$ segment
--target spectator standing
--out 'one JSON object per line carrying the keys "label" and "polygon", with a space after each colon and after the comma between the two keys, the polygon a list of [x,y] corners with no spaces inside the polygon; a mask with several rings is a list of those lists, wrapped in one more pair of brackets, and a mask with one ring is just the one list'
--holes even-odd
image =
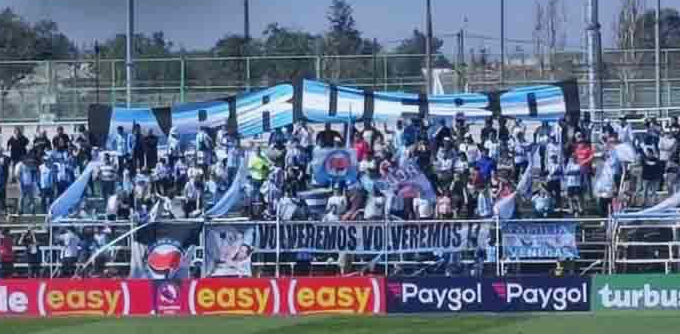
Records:
{"label": "spectator standing", "polygon": [[459,151],[465,153],[466,156],[469,163],[472,164],[476,163],[480,156],[480,152],[478,146],[474,141],[472,134],[467,133],[465,136],[464,142],[459,145]]}
{"label": "spectator standing", "polygon": [[14,262],[13,239],[8,228],[4,228],[1,232],[0,237],[0,278],[5,279],[9,279],[13,277],[14,270]]}
{"label": "spectator standing", "polygon": [[615,126],[614,129],[618,136],[620,143],[632,143],[634,139],[633,131],[631,125],[627,123],[627,118],[624,116],[620,118],[619,126]]}
{"label": "spectator standing", "polygon": [[488,138],[482,143],[484,143],[483,147],[488,150],[489,154],[489,158],[490,157],[495,161],[499,161],[500,157],[500,152],[501,144],[499,143],[495,133],[491,133]]}
{"label": "spectator standing", "polygon": [[240,147],[238,142],[235,142],[233,146],[229,147],[227,154],[227,166],[226,170],[227,174],[227,188],[231,186],[238,172],[238,170],[242,162],[243,158],[243,153]]}
{"label": "spectator standing", "polygon": [[582,182],[581,165],[577,163],[576,158],[572,155],[569,159],[565,172],[565,178],[570,207],[573,213],[577,216],[583,214],[583,208],[581,203],[582,193],[582,188],[581,186]]}
{"label": "spectator standing", "polygon": [[185,185],[183,193],[183,210],[186,218],[190,218],[192,215],[192,213],[200,207],[199,205],[202,200],[203,188],[202,183],[195,179],[192,179]]}
{"label": "spectator standing", "polygon": [[54,199],[56,172],[55,167],[51,160],[50,156],[45,156],[43,163],[39,167],[39,175],[38,184],[40,192],[41,199],[41,203],[43,208],[43,212],[47,214],[50,206]]}
{"label": "spectator standing", "polygon": [[186,162],[186,158],[182,155],[179,159],[174,166],[173,172],[175,184],[175,194],[179,193],[185,186],[189,179],[188,175],[188,171],[189,167]]}
{"label": "spectator standing", "polygon": [[492,138],[496,138],[498,137],[498,133],[494,127],[493,126],[493,119],[488,117],[485,121],[485,125],[481,131],[481,143],[485,143]]}
{"label": "spectator standing", "polygon": [[143,149],[145,153],[146,163],[145,165],[147,169],[151,170],[155,168],[157,164],[158,160],[158,138],[154,133],[153,129],[149,129],[147,134],[144,138],[144,142]]}
{"label": "spectator standing", "polygon": [[5,155],[3,150],[0,147],[0,212],[4,212],[6,209],[6,193],[7,185],[10,179],[10,159]]}
{"label": "spectator standing", "polygon": [[208,132],[208,126],[201,126],[200,130],[196,136],[196,145],[197,165],[204,167],[208,166],[212,164],[212,156],[213,152],[214,144]]}
{"label": "spectator standing", "polygon": [[63,126],[58,126],[57,129],[57,133],[54,138],[53,136],[52,143],[52,147],[56,150],[60,149],[67,150],[71,143],[71,139],[70,138],[64,131],[64,130]]}
{"label": "spectator standing", "polygon": [[183,151],[181,145],[180,137],[178,131],[175,127],[172,127],[169,132],[166,156],[168,157],[170,166],[173,167],[183,154],[182,153]]}
{"label": "spectator standing", "polygon": [[18,244],[25,247],[26,251],[26,262],[28,265],[28,278],[40,278],[40,247],[33,228],[28,228],[26,232],[22,234],[18,242]]}
{"label": "spectator standing", "polygon": [[132,131],[127,138],[127,149],[128,153],[132,155],[132,163],[131,172],[135,175],[138,170],[144,165],[144,156],[145,156],[143,139],[141,131],[141,126],[138,124],[134,124]]}
{"label": "spectator standing", "polygon": [[250,172],[255,193],[259,193],[260,189],[268,174],[270,169],[268,161],[262,155],[259,145],[255,150],[254,154],[250,158],[248,164],[248,168]]}
{"label": "spectator standing", "polygon": [[325,127],[323,131],[322,131],[317,134],[316,141],[317,145],[323,148],[332,148],[336,139],[339,139],[342,143],[342,137],[339,132],[333,130],[330,123],[325,123]]}
{"label": "spectator standing", "polygon": [[112,149],[116,152],[118,159],[119,175],[122,175],[123,170],[126,166],[125,162],[128,156],[129,152],[128,153],[127,137],[124,132],[124,128],[122,126],[118,126],[117,130],[117,134],[113,137],[111,145]]}
{"label": "spectator standing", "polygon": [[370,149],[369,145],[359,133],[355,133],[354,136],[353,148],[355,149],[358,161],[363,161],[370,150]]}
{"label": "spectator standing", "polygon": [[15,176],[19,181],[21,196],[19,203],[19,215],[22,215],[26,206],[28,206],[34,215],[36,207],[35,202],[35,198],[36,196],[35,191],[38,180],[38,173],[35,159],[27,155],[23,160],[18,163],[15,168]]}
{"label": "spectator standing", "polygon": [[507,121],[505,117],[501,117],[500,119],[499,117],[499,123],[498,138],[501,143],[508,143],[510,139],[510,132],[508,128],[507,127]]}
{"label": "spectator standing", "polygon": [[47,135],[47,131],[43,129],[44,130],[40,130],[40,133],[34,138],[33,143],[33,147],[40,155],[38,156],[42,156],[46,151],[48,151],[52,150],[52,144]]}
{"label": "spectator standing", "polygon": [[556,207],[560,209],[562,208],[562,187],[561,183],[564,172],[563,170],[562,163],[559,159],[557,155],[550,156],[547,168],[547,185],[546,189],[550,197],[552,197],[555,201]]}
{"label": "spectator standing", "polygon": [[648,204],[648,199],[651,199],[652,205],[656,203],[657,193],[662,174],[664,171],[662,168],[662,164],[656,154],[651,148],[647,148],[643,153],[643,162],[642,171],[643,189],[642,193],[643,197],[642,205],[647,208]]}
{"label": "spectator standing", "polygon": [[546,169],[546,165],[548,157],[546,154],[547,145],[552,131],[547,121],[543,121],[538,129],[534,133],[534,144],[538,146],[540,161],[541,173],[545,173]]}
{"label": "spectator standing", "polygon": [[595,156],[591,144],[585,140],[582,133],[578,132],[575,135],[575,144],[573,154],[576,163],[581,166],[581,187],[583,188],[583,192],[581,192],[581,202],[583,202],[583,194],[587,192],[592,199],[593,196],[592,191],[593,191],[591,183],[591,177],[593,173],[592,162]]}
{"label": "spectator standing", "polygon": [[62,264],[61,273],[61,277],[66,278],[71,278],[75,273],[76,265],[78,257],[78,247],[80,244],[80,239],[77,235],[72,227],[63,230],[57,238],[57,241],[63,246],[61,256]]}
{"label": "spectator standing", "polygon": [[514,151],[515,173],[514,178],[516,183],[518,182],[520,177],[524,172],[528,165],[528,159],[533,158],[531,154],[531,144],[525,141],[523,132],[516,133],[516,140],[514,144]]}
{"label": "spectator standing", "polygon": [[482,190],[478,192],[477,198],[477,202],[476,213],[478,217],[483,219],[491,217],[493,213],[492,209],[493,205],[490,193],[489,188],[485,186]]}
{"label": "spectator standing", "polygon": [[478,168],[483,182],[489,181],[492,173],[496,171],[496,163],[493,159],[489,157],[488,151],[485,147],[481,152],[481,156],[479,160],[475,163]]}
{"label": "spectator standing", "polygon": [[671,159],[674,155],[677,149],[677,142],[670,131],[670,129],[665,129],[663,135],[659,142],[659,154],[660,168],[664,173],[668,164]]}
{"label": "spectator standing", "polygon": [[441,147],[446,145],[447,137],[449,142],[453,136],[453,131],[446,123],[445,119],[440,119],[438,128],[435,131],[433,135],[434,142],[435,144],[434,151],[436,151]]}
{"label": "spectator standing", "polygon": [[527,133],[526,130],[527,130],[521,119],[515,119],[515,124],[512,129],[512,137],[517,141],[519,138],[519,134],[525,135]]}
{"label": "spectator standing", "polygon": [[114,194],[115,190],[115,186],[117,177],[116,166],[111,158],[109,153],[105,153],[102,164],[98,168],[96,175],[100,182],[100,187],[102,194],[103,199],[106,201]]}
{"label": "spectator standing", "polygon": [[27,147],[30,141],[24,136],[20,127],[15,127],[12,137],[8,140],[7,147],[10,152],[10,158],[14,167],[18,163],[23,160],[27,153]]}

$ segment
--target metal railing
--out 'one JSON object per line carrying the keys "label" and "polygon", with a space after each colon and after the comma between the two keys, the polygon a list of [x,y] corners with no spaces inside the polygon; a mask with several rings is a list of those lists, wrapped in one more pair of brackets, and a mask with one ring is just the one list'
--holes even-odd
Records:
{"label": "metal railing", "polygon": [[[271,55],[244,57],[198,57],[146,58],[135,60],[132,103],[136,106],[166,106],[184,102],[203,101],[269,86],[301,76],[349,86],[364,87],[388,91],[423,92],[427,84],[422,69],[426,56],[418,54],[381,54],[375,55],[309,55],[289,56]],[[124,106],[126,85],[124,59],[96,59],[91,58],[84,59],[49,61],[0,61],[0,117],[3,121],[51,119],[62,120],[77,120],[85,118],[88,105],[96,102]],[[656,92],[654,75],[653,50],[605,50],[605,69],[603,74],[604,108],[656,107],[656,94],[661,94],[664,106],[680,105],[680,61],[680,49],[667,49],[662,51],[662,92]],[[489,54],[487,62],[467,60],[467,64],[452,64],[450,72],[441,74],[439,79],[447,92],[476,91],[540,84],[573,77],[579,80],[582,105],[586,108],[587,98],[586,64],[581,52],[565,52],[556,54],[543,68],[531,57],[524,55],[508,55],[504,82],[500,80],[499,65],[494,56]],[[432,57],[446,59],[456,59],[448,55],[439,54]]]}
{"label": "metal railing", "polygon": [[[384,227],[387,232],[389,226],[434,223],[453,223],[478,224],[489,227],[488,244],[484,246],[487,254],[484,264],[486,272],[499,276],[522,274],[522,266],[541,266],[543,272],[551,270],[551,266],[564,259],[548,258],[535,258],[531,259],[509,258],[503,251],[501,226],[504,222],[523,223],[545,222],[549,223],[574,222],[578,223],[577,244],[581,257],[574,260],[575,270],[604,272],[611,252],[611,243],[603,235],[608,219],[530,219],[503,221],[495,218],[486,220],[434,221],[368,221],[352,222],[358,226],[370,224]],[[70,220],[66,222],[49,225],[41,225],[16,223],[0,225],[0,228],[10,228],[16,240],[31,227],[42,242],[40,265],[46,276],[55,277],[61,265],[60,255],[63,248],[57,241],[57,236],[63,228],[74,227],[79,229],[106,226],[111,227],[113,231],[111,238],[122,235],[131,230],[136,224],[131,221]],[[374,251],[356,255],[358,259],[352,263],[354,272],[363,272],[370,264],[384,269],[384,275],[388,276],[397,272],[401,274],[410,270],[411,275],[424,274],[428,268],[441,263],[429,257],[423,260],[417,257],[417,253],[430,253],[418,249],[396,253],[388,251],[387,233],[384,233],[383,251]],[[282,254],[291,252],[280,245],[281,240],[277,235],[276,249],[254,250],[252,266],[259,275],[270,273],[275,276],[280,276],[283,268],[289,268],[286,273],[295,274],[297,262],[284,258]],[[117,268],[122,272],[126,272],[130,265],[131,246],[135,241],[133,233],[112,248],[116,254],[106,265],[110,268]],[[332,272],[340,269],[339,253],[326,252],[316,255],[311,265],[322,272]],[[269,224],[278,226],[279,231],[286,225],[307,224],[311,222],[255,222],[232,220],[214,220],[205,225],[225,225],[240,226],[258,224]],[[462,256],[457,264],[469,267],[475,263],[473,249],[460,249]],[[203,260],[205,242],[203,236],[192,257],[192,263],[197,267]],[[26,250],[25,246],[20,245],[13,247],[20,260]],[[18,260],[17,268],[27,268],[29,264]],[[517,270],[507,270],[510,266]],[[340,222],[337,224],[346,224],[350,222]]]}

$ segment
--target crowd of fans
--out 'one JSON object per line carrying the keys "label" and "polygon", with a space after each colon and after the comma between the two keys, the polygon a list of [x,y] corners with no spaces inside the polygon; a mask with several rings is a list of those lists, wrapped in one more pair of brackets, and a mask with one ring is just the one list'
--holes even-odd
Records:
{"label": "crowd of fans", "polygon": [[[531,131],[520,119],[487,119],[480,131],[472,131],[466,119],[403,119],[390,129],[386,124],[381,129],[371,122],[355,125],[345,125],[340,132],[328,123],[319,131],[304,122],[274,130],[265,141],[255,140],[242,147],[242,140],[225,124],[218,129],[201,128],[194,139],[181,138],[174,127],[162,141],[151,129],[143,129],[136,123],[128,134],[122,127],[104,143],[98,143],[83,125],[70,136],[60,126],[52,139],[40,130],[31,141],[17,127],[7,143],[8,154],[0,153],[0,209],[5,210],[7,185],[15,181],[20,191],[17,213],[36,213],[37,207],[47,214],[50,204],[70,186],[94,158],[102,161],[93,172],[80,206],[71,212],[71,217],[92,219],[101,216],[101,207],[109,220],[147,217],[152,204],[162,197],[181,204],[185,218],[199,216],[225,194],[245,168],[245,176],[238,184],[245,200],[242,213],[253,219],[274,219],[278,213],[282,219],[336,221],[381,219],[388,215],[408,220],[425,219],[486,218],[492,216],[494,203],[513,194],[527,167],[533,164],[535,172],[532,177],[533,193],[523,194],[527,200],[516,204],[532,210],[516,210],[516,215],[533,215],[539,217],[592,214],[606,215],[613,205],[648,206],[658,201],[656,193],[663,188],[672,193],[678,191],[680,125],[676,117],[663,127],[654,119],[646,119],[644,132],[636,134],[626,118],[605,122],[601,132],[595,132],[587,114],[576,125],[562,119],[552,124],[545,121]],[[315,149],[350,148],[356,152],[359,182],[354,183],[340,182],[333,184],[323,212],[315,214],[301,195],[319,187],[311,172]],[[390,196],[377,188],[374,183],[406,164],[416,164],[436,191],[436,198],[427,198],[418,193],[404,193],[400,196]],[[111,230],[97,229],[79,232],[68,228],[56,240],[64,245],[64,272],[71,273],[79,257],[103,245]],[[612,148],[621,143],[628,143],[639,153],[635,162],[621,162]],[[37,263],[38,250],[35,235],[30,231],[18,242],[26,247],[31,263]],[[596,187],[596,166],[609,169],[613,185],[608,192]],[[2,241],[10,234],[4,232],[0,238],[0,259],[4,269],[12,259]],[[595,164],[596,147],[602,147],[602,164]],[[586,206],[585,198],[598,200],[598,207]]]}

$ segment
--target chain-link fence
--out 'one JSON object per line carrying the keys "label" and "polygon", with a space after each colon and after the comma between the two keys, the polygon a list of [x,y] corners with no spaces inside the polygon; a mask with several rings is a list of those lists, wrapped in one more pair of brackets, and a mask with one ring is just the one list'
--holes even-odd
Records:
{"label": "chain-link fence", "polygon": [[[348,56],[265,56],[251,57],[139,59],[135,61],[132,97],[133,105],[149,107],[165,106],[183,102],[204,101],[270,86],[299,77],[313,78],[339,84],[386,91],[423,92],[427,84],[423,71],[426,55],[395,55],[381,54]],[[126,101],[125,60],[87,60],[0,62],[0,118],[4,121],[50,119],[67,120],[84,118],[89,105],[96,102],[124,106]],[[566,52],[543,58],[526,55],[508,55],[503,78],[495,55],[466,59],[464,64],[454,63],[442,71],[437,71],[436,79],[446,93],[465,91],[485,91],[499,88],[532,85],[575,77],[579,80],[582,104],[585,108],[588,100],[587,79],[588,68],[581,52]],[[653,50],[611,50],[604,53],[605,66],[602,70],[604,97],[603,108],[647,108],[656,107],[655,59]],[[680,50],[663,50],[660,67],[662,76],[660,93],[663,106],[680,106]],[[443,55],[435,55],[438,64],[454,58]]]}

